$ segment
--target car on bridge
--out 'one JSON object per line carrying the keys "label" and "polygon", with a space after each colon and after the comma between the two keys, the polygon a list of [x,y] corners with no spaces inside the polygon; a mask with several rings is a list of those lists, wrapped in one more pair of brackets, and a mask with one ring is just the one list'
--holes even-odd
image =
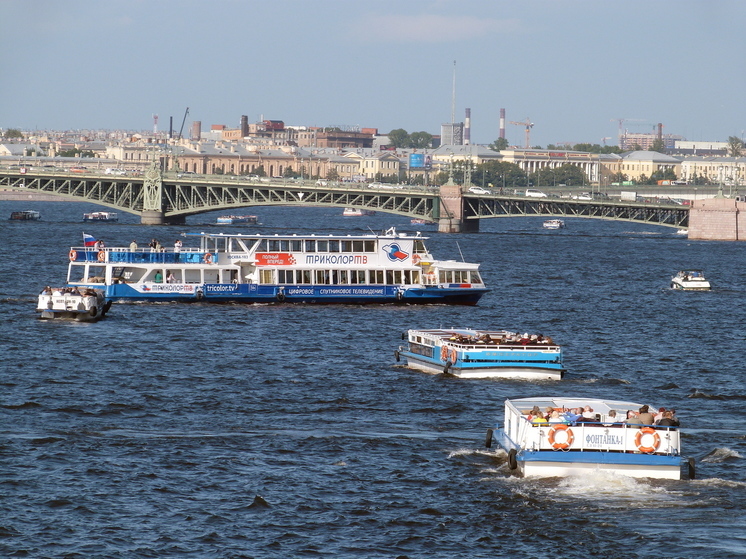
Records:
{"label": "car on bridge", "polygon": [[544,198],[548,197],[547,194],[542,191],[537,189],[532,189],[530,188],[525,190],[525,196],[527,197]]}
{"label": "car on bridge", "polygon": [[490,194],[490,191],[487,190],[483,188],[477,186],[473,186],[468,189],[468,192],[475,194],[481,195]]}

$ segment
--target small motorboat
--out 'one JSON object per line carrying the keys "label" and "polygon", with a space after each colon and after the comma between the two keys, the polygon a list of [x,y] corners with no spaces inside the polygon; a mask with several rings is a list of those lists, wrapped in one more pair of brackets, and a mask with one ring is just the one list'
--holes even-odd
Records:
{"label": "small motorboat", "polygon": [[41,216],[40,212],[33,210],[27,210],[25,211],[20,211],[12,212],[9,219],[12,220],[26,221],[30,221],[41,220]]}
{"label": "small motorboat", "polygon": [[565,228],[565,224],[564,220],[558,219],[550,219],[552,220],[547,220],[543,222],[543,227],[546,229],[558,229]]}
{"label": "small motorboat", "polygon": [[412,218],[410,222],[411,224],[416,225],[434,225],[436,221],[427,220],[429,219],[419,218]]}
{"label": "small motorboat", "polygon": [[706,291],[712,289],[709,281],[705,278],[704,273],[700,270],[681,270],[671,280],[671,288],[677,290],[700,291]]}
{"label": "small motorboat", "polygon": [[53,288],[47,287],[39,294],[37,308],[41,319],[64,319],[82,322],[95,322],[103,318],[111,307],[112,302],[106,299],[102,290],[86,288]]}
{"label": "small motorboat", "polygon": [[512,472],[525,476],[550,477],[588,474],[598,471],[638,478],[679,479],[683,477],[694,478],[694,459],[684,460],[681,455],[681,438],[678,421],[673,419],[653,425],[626,422],[627,411],[635,412],[644,406],[634,402],[593,398],[565,397],[530,397],[505,400],[503,425],[487,431],[485,445],[490,448],[493,441],[507,453],[507,465]]}

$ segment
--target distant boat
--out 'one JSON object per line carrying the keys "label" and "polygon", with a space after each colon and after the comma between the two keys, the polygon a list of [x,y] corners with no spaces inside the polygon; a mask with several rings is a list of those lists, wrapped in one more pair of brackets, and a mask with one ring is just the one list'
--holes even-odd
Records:
{"label": "distant boat", "polygon": [[353,208],[347,208],[343,209],[343,216],[348,217],[355,217],[375,215],[375,211],[363,209]]}
{"label": "distant boat", "polygon": [[671,282],[671,289],[694,291],[706,291],[711,289],[711,285],[701,270],[683,270],[678,272],[676,276],[672,277]]}
{"label": "distant boat", "polygon": [[118,222],[118,214],[115,212],[99,211],[101,212],[83,213],[83,221],[96,222],[102,221],[105,222]]}
{"label": "distant boat", "polygon": [[245,215],[241,216],[233,215],[226,216],[222,216],[218,217],[216,223],[219,224],[257,224],[258,220],[257,216],[253,215]]}
{"label": "distant boat", "polygon": [[19,220],[23,221],[34,220],[41,220],[41,216],[40,212],[32,210],[22,211],[12,212],[9,219],[12,220]]}
{"label": "distant boat", "polygon": [[410,222],[411,224],[416,225],[431,225],[435,224],[435,221],[430,220],[422,218],[412,218]]}
{"label": "distant boat", "polygon": [[560,219],[553,219],[551,220],[547,220],[543,222],[543,227],[546,229],[560,229],[565,227],[565,222]]}

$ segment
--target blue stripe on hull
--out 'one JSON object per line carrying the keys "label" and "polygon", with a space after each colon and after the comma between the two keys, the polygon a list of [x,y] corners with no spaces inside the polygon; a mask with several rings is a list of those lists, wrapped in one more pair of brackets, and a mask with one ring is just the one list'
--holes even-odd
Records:
{"label": "blue stripe on hull", "polygon": [[524,451],[518,453],[517,458],[518,462],[551,462],[556,463],[579,464],[624,465],[647,466],[679,466],[682,460],[680,456],[659,455],[653,454],[618,452],[590,451]]}

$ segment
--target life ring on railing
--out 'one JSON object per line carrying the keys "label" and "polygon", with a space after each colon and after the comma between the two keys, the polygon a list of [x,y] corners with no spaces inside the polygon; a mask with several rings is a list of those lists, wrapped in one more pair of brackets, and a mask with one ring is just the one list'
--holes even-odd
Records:
{"label": "life ring on railing", "polygon": [[421,261],[421,257],[417,254],[414,254],[412,257],[412,263],[416,265],[417,264]]}
{"label": "life ring on railing", "polygon": [[69,255],[70,262],[71,261],[75,261],[77,258],[77,251],[73,250],[70,250]]}
{"label": "life ring on railing", "polygon": [[450,359],[453,364],[455,364],[457,360],[458,354],[456,349],[455,348],[451,348],[450,355]]}
{"label": "life ring on railing", "polygon": [[[549,430],[548,437],[549,445],[550,443],[555,450],[564,450],[569,448],[574,443],[574,434],[568,425],[564,424],[558,424],[560,425],[555,425]],[[555,436],[558,431],[564,431],[566,434],[565,442],[556,441]]]}
{"label": "life ring on railing", "polygon": [[213,260],[213,257],[211,253],[205,253],[203,257],[203,261],[207,264],[212,264]]}
{"label": "life ring on railing", "polygon": [[103,251],[99,251],[97,255],[97,258],[98,262],[105,262],[106,258],[106,253]]}
{"label": "life ring on railing", "polygon": [[448,347],[446,346],[441,346],[441,350],[440,357],[442,361],[447,361],[448,359]]}
{"label": "life ring on railing", "polygon": [[[660,445],[660,437],[654,429],[650,427],[642,427],[637,433],[635,439],[635,444],[640,452],[641,452],[650,454],[656,452]],[[642,438],[646,435],[653,435],[653,441],[652,446],[643,446]]]}

